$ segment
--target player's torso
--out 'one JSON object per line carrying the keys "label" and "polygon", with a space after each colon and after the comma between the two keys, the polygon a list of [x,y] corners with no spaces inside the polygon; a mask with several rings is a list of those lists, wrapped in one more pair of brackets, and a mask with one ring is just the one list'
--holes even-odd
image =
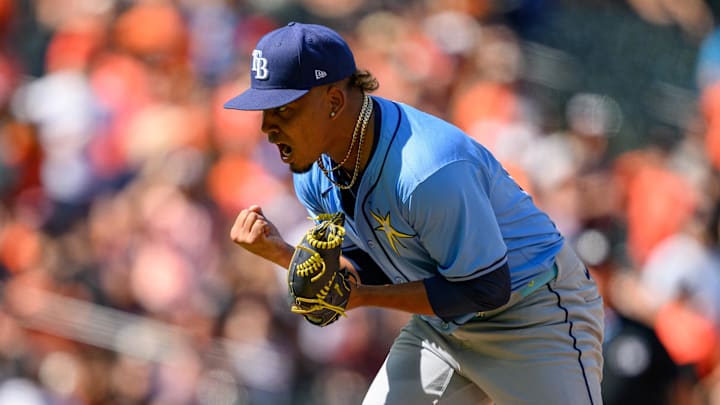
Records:
{"label": "player's torso", "polygon": [[[412,168],[408,166],[417,163],[412,157],[424,161],[420,152],[413,149],[418,148],[417,139],[410,141],[412,132],[397,105],[386,101],[381,101],[382,115],[382,130],[376,134],[379,138],[373,157],[366,167],[355,197],[354,216],[347,216],[346,223],[347,241],[367,252],[394,283],[399,283],[423,279],[431,276],[437,273],[437,261],[431,257],[408,216],[410,209],[407,201],[423,172],[430,168]],[[342,193],[326,179],[320,177],[321,185],[320,203],[325,212],[343,211],[342,204]]]}
{"label": "player's torso", "polygon": [[[443,181],[463,183],[459,187],[478,186],[469,182],[481,182],[487,193],[492,194],[489,216],[496,216],[503,236],[508,235],[508,239],[496,243],[506,244],[514,287],[551,266],[553,257],[562,244],[551,222],[526,198],[497,184],[513,181],[496,174],[503,169],[487,151],[449,124],[414,109],[384,100],[380,100],[382,124],[377,147],[363,174],[355,199],[354,215],[346,220],[347,240],[367,252],[395,283],[424,279],[437,273],[439,261],[428,252],[440,250],[429,242],[429,238],[414,228],[413,216],[417,213],[410,199],[420,184],[431,176],[437,176],[441,168],[459,161],[470,162],[477,167],[477,177],[471,180],[464,178],[443,178]],[[340,191],[318,170],[312,169],[309,173],[296,176],[296,190],[300,199],[311,211],[331,213],[343,211]],[[473,247],[488,243],[480,223],[474,223],[477,231],[463,236]],[[437,210],[449,210],[452,204],[437,204]],[[449,213],[465,220],[465,212]],[[539,262],[528,262],[527,257],[539,257]],[[461,253],[478,255],[480,250]],[[475,214],[482,209],[470,207]],[[436,196],[435,200],[442,200],[444,196]],[[558,244],[550,250],[548,244]],[[446,242],[454,235],[447,235]]]}

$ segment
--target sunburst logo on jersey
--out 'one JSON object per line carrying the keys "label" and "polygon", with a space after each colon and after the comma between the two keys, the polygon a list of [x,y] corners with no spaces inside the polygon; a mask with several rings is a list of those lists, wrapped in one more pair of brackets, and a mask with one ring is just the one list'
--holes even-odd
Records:
{"label": "sunburst logo on jersey", "polygon": [[375,231],[383,231],[389,242],[391,247],[396,254],[400,254],[399,253],[397,245],[404,247],[406,246],[399,239],[406,238],[413,238],[414,235],[405,234],[396,230],[392,226],[390,222],[390,215],[389,211],[384,217],[379,213],[371,212],[372,217],[378,222],[379,226],[374,228]]}

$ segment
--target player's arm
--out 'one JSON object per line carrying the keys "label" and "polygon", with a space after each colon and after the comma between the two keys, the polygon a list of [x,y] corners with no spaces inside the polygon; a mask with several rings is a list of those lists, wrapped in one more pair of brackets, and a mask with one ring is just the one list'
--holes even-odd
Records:
{"label": "player's arm", "polygon": [[359,281],[352,289],[347,309],[366,306],[394,309],[417,314],[433,314],[433,310],[430,304],[422,281],[394,285],[372,258],[367,253],[355,247],[344,249],[340,265],[356,275]]}
{"label": "player's arm", "polygon": [[501,267],[483,275],[469,280],[452,282],[439,275],[423,280],[424,286],[428,295],[428,299],[435,314],[445,321],[448,322],[458,317],[469,313],[493,310],[505,304],[509,301],[511,293],[511,279],[507,263]]}
{"label": "player's arm", "polygon": [[353,289],[347,308],[349,309],[366,306],[393,309],[416,314],[435,315],[434,310],[430,303],[422,280],[412,282],[399,284],[379,285],[359,285]]}
{"label": "player's arm", "polygon": [[495,309],[508,302],[510,295],[510,277],[507,265],[499,269],[474,279],[460,282],[452,282],[439,275],[427,279],[399,284],[377,285],[359,285],[354,288],[347,309],[364,306],[370,306],[394,309],[417,314],[435,315],[446,321],[450,321],[465,314]]}
{"label": "player's arm", "polygon": [[502,266],[494,271],[466,281],[452,282],[439,275],[419,281],[393,285],[379,267],[366,253],[358,249],[345,252],[340,264],[357,274],[362,283],[354,288],[347,309],[364,306],[373,306],[394,309],[417,314],[435,315],[447,321],[468,313],[491,310],[503,305],[508,301],[510,293],[510,277],[507,265]]}

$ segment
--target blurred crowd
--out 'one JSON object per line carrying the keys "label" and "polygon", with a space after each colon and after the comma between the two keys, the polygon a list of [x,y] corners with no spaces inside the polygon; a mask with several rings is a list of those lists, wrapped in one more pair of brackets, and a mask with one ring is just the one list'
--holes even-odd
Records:
{"label": "blurred crowd", "polygon": [[[380,79],[378,95],[408,103],[449,120],[492,150],[574,245],[600,284],[606,303],[606,404],[720,404],[720,36],[712,2],[698,0],[528,1],[416,0],[0,0],[0,405],[358,404],[408,314],[359,308],[328,328],[316,328],[288,311],[284,271],[231,244],[228,231],[238,210],[257,203],[292,243],[312,224],[294,196],[290,174],[259,129],[261,114],[224,110],[221,104],[248,86],[249,54],[261,35],[292,20],[327,24],[343,34],[355,52],[357,63]],[[629,58],[627,69],[651,80],[666,72],[691,71],[690,86],[659,82],[647,93],[644,107],[664,119],[656,125],[634,125],[633,109],[601,86],[581,86],[572,50],[553,47],[563,41],[538,42],[542,26],[582,14],[596,16],[625,15],[657,32],[675,32],[692,66],[668,51],[672,63]],[[621,70],[612,72],[628,93],[639,92]],[[588,38],[582,50],[592,53],[594,38]],[[624,27],[605,26],[609,38]]]}

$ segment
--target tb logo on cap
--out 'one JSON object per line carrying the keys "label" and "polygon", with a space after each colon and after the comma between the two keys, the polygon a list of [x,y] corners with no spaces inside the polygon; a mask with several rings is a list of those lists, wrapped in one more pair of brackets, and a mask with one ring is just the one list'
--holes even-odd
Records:
{"label": "tb logo on cap", "polygon": [[252,51],[252,64],[251,71],[255,72],[255,78],[260,80],[264,80],[268,78],[269,72],[267,68],[267,59],[262,57],[262,51],[257,49]]}

